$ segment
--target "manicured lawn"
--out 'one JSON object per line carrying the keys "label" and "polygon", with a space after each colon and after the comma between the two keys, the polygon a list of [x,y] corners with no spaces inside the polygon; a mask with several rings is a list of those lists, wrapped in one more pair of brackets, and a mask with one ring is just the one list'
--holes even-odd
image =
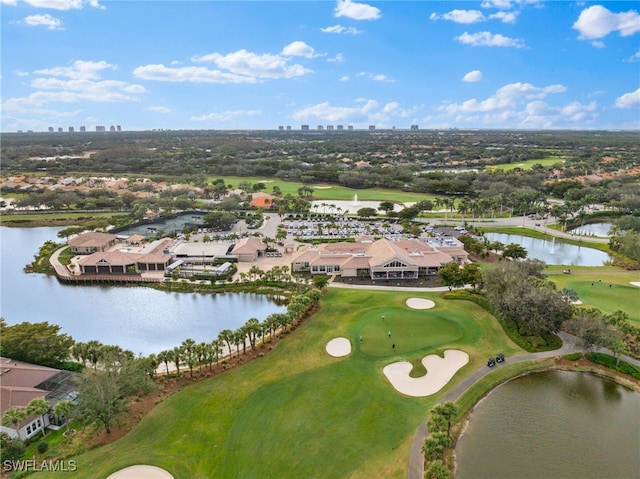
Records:
{"label": "manicured lawn", "polygon": [[567,275],[559,274],[552,274],[548,277],[556,284],[559,290],[566,287],[575,290],[585,307],[595,307],[606,313],[611,313],[617,310],[625,311],[628,315],[630,320],[640,327],[640,288],[629,283],[640,281],[640,272],[632,272],[611,268],[572,268],[572,273]]}
{"label": "manicured lawn", "polygon": [[[322,309],[264,357],[212,379],[188,387],[157,406],[129,435],[117,442],[78,457],[78,476],[102,478],[125,466],[142,463],[164,467],[178,479],[204,478],[301,478],[405,478],[410,446],[414,433],[432,405],[467,374],[481,366],[487,357],[499,350],[510,356],[521,351],[507,340],[496,320],[479,307],[466,301],[443,300],[434,294],[330,289],[322,302]],[[406,397],[396,392],[382,375],[382,366],[399,359],[413,360],[451,347],[462,349],[470,355],[470,361],[444,390],[428,398]],[[349,338],[353,346],[352,355],[342,358],[331,358],[325,351],[326,342],[340,336]],[[425,297],[437,303],[432,310],[409,310],[405,304],[407,297]],[[396,352],[390,349],[381,317],[393,328],[392,337],[398,342]]]}
{"label": "manicured lawn", "polygon": [[531,169],[534,165],[539,164],[546,167],[556,164],[560,163],[564,163],[566,157],[558,156],[550,156],[544,158],[529,160],[521,162],[515,163],[496,165],[487,166],[487,170],[500,170],[507,171],[519,168],[523,170],[527,170]]}
{"label": "manicured lawn", "polygon": [[[312,200],[352,200],[357,193],[359,201],[369,200],[374,201],[413,202],[430,199],[434,200],[435,196],[431,195],[378,188],[358,189],[346,188],[338,185],[320,184],[312,184],[308,186],[314,189],[313,193]],[[278,186],[284,195],[291,194],[298,197],[298,189],[304,185],[302,182],[292,182],[271,178],[249,177],[237,177],[225,176],[224,179],[227,185],[231,184],[236,189],[240,182],[247,181],[253,184],[260,182],[264,183],[266,188],[263,192],[268,193],[272,193],[274,186]],[[211,177],[207,179],[212,182],[217,177]]]}

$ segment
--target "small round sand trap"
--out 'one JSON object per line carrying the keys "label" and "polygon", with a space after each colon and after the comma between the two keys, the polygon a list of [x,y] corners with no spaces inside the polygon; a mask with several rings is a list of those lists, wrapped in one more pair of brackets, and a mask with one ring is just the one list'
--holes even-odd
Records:
{"label": "small round sand trap", "polygon": [[419,298],[409,298],[406,302],[407,306],[412,309],[430,309],[434,307],[435,303],[431,300]]}
{"label": "small round sand trap", "polygon": [[640,287],[640,282],[630,282],[631,285],[638,287]]}
{"label": "small round sand trap", "polygon": [[582,305],[583,303],[582,301],[578,299],[579,300],[571,301],[571,304],[576,305]]}
{"label": "small round sand trap", "polygon": [[173,476],[165,470],[155,466],[145,465],[135,465],[120,470],[110,475],[107,479],[173,479]]}
{"label": "small round sand trap", "polygon": [[427,374],[418,378],[412,378],[409,375],[413,367],[410,362],[404,361],[392,363],[383,368],[383,373],[395,389],[401,393],[408,396],[419,397],[425,397],[436,393],[446,385],[456,373],[460,369],[468,363],[469,357],[467,353],[459,350],[446,350],[444,353],[444,359],[434,354],[426,356],[422,359],[422,363],[427,370]]}
{"label": "small round sand trap", "polygon": [[351,343],[347,338],[339,337],[332,340],[328,342],[326,346],[326,350],[328,354],[334,357],[341,357],[349,355],[351,351]]}

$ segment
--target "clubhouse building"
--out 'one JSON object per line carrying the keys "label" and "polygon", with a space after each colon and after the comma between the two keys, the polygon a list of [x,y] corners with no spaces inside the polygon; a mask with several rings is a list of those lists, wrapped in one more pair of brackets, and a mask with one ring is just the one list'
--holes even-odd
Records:
{"label": "clubhouse building", "polygon": [[369,278],[373,280],[409,280],[436,274],[445,263],[455,262],[461,265],[468,262],[468,254],[457,240],[440,245],[429,244],[419,239],[391,240],[382,238],[376,241],[370,236],[362,236],[354,242],[329,243],[305,246],[293,255],[291,266],[292,272],[309,272],[313,275],[319,274],[334,275],[344,278]]}

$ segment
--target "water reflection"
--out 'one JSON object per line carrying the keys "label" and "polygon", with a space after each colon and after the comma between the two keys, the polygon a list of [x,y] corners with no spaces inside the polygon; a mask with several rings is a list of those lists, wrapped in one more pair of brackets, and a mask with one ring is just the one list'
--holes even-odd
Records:
{"label": "water reflection", "polygon": [[602,266],[611,259],[608,254],[596,249],[583,246],[577,246],[565,243],[554,238],[550,240],[546,240],[519,235],[500,233],[486,233],[485,236],[490,242],[498,241],[506,245],[511,243],[515,243],[522,246],[527,250],[528,258],[541,260],[550,265],[589,266]]}
{"label": "water reflection", "polygon": [[609,235],[609,231],[612,226],[612,222],[600,222],[596,223],[592,223],[577,227],[569,230],[569,232],[579,235],[585,236],[608,237]]}
{"label": "water reflection", "polygon": [[263,321],[269,314],[287,311],[283,305],[279,305],[262,295],[237,293],[213,294],[163,292],[146,287],[126,286],[60,284],[56,278],[40,274],[24,274],[23,269],[46,240],[59,241],[57,234],[58,228],[14,228],[0,227],[1,250],[0,269],[2,278],[0,313],[10,326],[24,321],[35,322],[47,321],[61,326],[63,332],[69,334],[77,341],[98,340],[106,344],[116,344],[135,353],[151,354],[179,345],[187,337],[199,342],[214,340],[222,329],[236,330],[252,317]]}
{"label": "water reflection", "polygon": [[512,381],[496,389],[477,405],[466,429],[456,445],[457,470],[456,479],[511,478],[634,478],[640,470],[640,395],[610,381],[586,374],[561,371],[553,371],[526,376]]}

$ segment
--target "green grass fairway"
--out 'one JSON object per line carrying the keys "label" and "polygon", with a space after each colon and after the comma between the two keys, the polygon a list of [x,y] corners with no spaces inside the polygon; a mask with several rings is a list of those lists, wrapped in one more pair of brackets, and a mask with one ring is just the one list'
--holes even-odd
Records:
{"label": "green grass fairway", "polygon": [[[612,313],[617,310],[625,311],[632,322],[640,327],[640,288],[629,284],[635,281],[640,281],[640,272],[630,272],[618,270],[598,268],[572,268],[572,274],[567,275],[559,274],[550,275],[549,278],[556,284],[558,289],[569,288],[574,289],[585,307],[595,307],[606,313]],[[608,288],[610,283],[612,287]]]}
{"label": "green grass fairway", "polygon": [[[352,200],[357,193],[359,201],[381,201],[404,202],[415,202],[429,199],[433,201],[436,196],[425,194],[399,191],[381,188],[353,189],[344,187],[339,185],[319,184],[306,185],[314,189],[312,200]],[[260,182],[264,182],[266,189],[262,192],[272,193],[274,186],[278,186],[284,195],[291,194],[298,197],[298,189],[304,185],[302,182],[286,181],[274,178],[248,177],[240,177],[224,176],[223,178],[228,186],[230,184],[236,189],[240,182],[247,181],[253,184]],[[209,182],[214,180],[218,177],[209,177]]]}
{"label": "green grass fairway", "polygon": [[[413,435],[431,407],[452,387],[483,364],[487,357],[501,351],[508,355],[521,351],[506,338],[496,320],[480,307],[466,301],[444,300],[433,294],[331,288],[322,301],[322,309],[262,358],[182,390],[158,405],[129,435],[114,443],[77,457],[78,474],[64,473],[64,477],[102,479],[117,470],[135,464],[152,464],[168,470],[176,479],[251,478],[339,479],[406,478],[409,453]],[[405,397],[394,390],[381,372],[384,366],[399,359],[412,360],[447,348],[462,349],[470,355],[470,361],[443,390],[427,398]],[[359,336],[385,332],[380,322],[383,313],[393,328],[394,340],[398,340],[398,351],[375,346],[373,338],[366,338],[360,348]],[[337,337],[348,337],[353,346],[351,355],[340,358],[330,357],[325,350],[327,342]],[[416,296],[432,299],[437,305],[431,310],[411,310],[405,304],[407,299]],[[53,472],[34,477],[58,477]],[[385,346],[387,339],[383,336],[378,342]]]}
{"label": "green grass fairway", "polygon": [[487,170],[499,170],[508,171],[513,170],[517,168],[524,170],[530,170],[534,165],[539,164],[545,167],[548,167],[560,163],[560,164],[565,162],[565,157],[557,156],[551,156],[547,157],[538,159],[528,160],[520,162],[507,164],[493,165],[487,167]]}

